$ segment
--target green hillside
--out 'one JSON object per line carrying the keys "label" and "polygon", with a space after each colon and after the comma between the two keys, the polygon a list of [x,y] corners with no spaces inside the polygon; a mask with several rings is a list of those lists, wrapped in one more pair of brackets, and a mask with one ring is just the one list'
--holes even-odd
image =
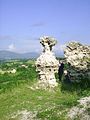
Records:
{"label": "green hillside", "polygon": [[[79,99],[83,97],[88,96],[90,95],[90,88],[82,88],[78,85],[73,84],[71,85],[67,84],[59,83],[58,87],[54,88],[53,90],[51,89],[44,90],[40,89],[36,89],[32,86],[37,83],[38,79],[38,75],[35,70],[35,61],[33,60],[11,60],[13,61],[9,61],[1,63],[0,64],[0,120],[68,120],[67,116],[67,112],[69,111],[71,107],[78,104],[77,101]],[[14,68],[16,71],[15,73],[11,73],[11,72]],[[58,81],[58,75],[57,77],[57,83]]]}

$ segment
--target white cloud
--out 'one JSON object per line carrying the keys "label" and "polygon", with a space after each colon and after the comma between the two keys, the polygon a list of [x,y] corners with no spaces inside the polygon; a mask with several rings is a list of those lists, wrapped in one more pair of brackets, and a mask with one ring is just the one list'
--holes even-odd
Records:
{"label": "white cloud", "polygon": [[54,47],[54,51],[57,51],[60,52],[58,51],[63,52],[66,46],[65,44],[58,44]]}
{"label": "white cloud", "polygon": [[[22,53],[31,52],[40,52],[42,47],[39,41],[40,40],[25,40],[21,42],[19,42],[19,44],[17,46],[18,51],[16,51]],[[21,46],[20,47],[20,45],[21,45]]]}
{"label": "white cloud", "polygon": [[66,46],[65,44],[61,44],[60,47],[60,51],[64,51],[64,50]]}
{"label": "white cloud", "polygon": [[0,35],[0,40],[13,40],[15,39],[11,36],[7,35]]}
{"label": "white cloud", "polygon": [[16,49],[15,45],[13,43],[9,45],[8,48],[9,51],[15,51]]}

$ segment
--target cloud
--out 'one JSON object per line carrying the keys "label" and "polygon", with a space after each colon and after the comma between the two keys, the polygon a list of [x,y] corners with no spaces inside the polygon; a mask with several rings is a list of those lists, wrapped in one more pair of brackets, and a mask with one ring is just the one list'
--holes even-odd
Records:
{"label": "cloud", "polygon": [[60,51],[63,51],[65,49],[66,45],[65,44],[61,44],[60,47]]}
{"label": "cloud", "polygon": [[39,23],[35,23],[30,26],[32,27],[40,27],[46,25],[42,22],[37,22]]}
{"label": "cloud", "polygon": [[0,40],[14,40],[14,38],[10,37],[12,36],[6,35],[0,35]]}
{"label": "cloud", "polygon": [[60,52],[58,51],[63,52],[66,46],[65,44],[59,44],[54,47],[54,51],[57,51]]}
{"label": "cloud", "polygon": [[13,43],[9,45],[8,48],[9,51],[15,51],[16,49],[15,45]]}

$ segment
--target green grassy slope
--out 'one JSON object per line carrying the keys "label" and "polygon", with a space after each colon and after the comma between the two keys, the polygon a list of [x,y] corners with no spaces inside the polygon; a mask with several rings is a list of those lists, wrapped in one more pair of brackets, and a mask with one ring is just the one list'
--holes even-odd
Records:
{"label": "green grassy slope", "polygon": [[[10,119],[15,112],[24,110],[33,111],[37,111],[37,118],[40,118],[45,119],[45,118],[53,120],[61,120],[65,118],[65,115],[68,109],[72,106],[76,104],[76,100],[80,97],[78,96],[77,96],[76,92],[70,93],[65,92],[61,92],[59,87],[54,89],[54,91],[37,90],[31,90],[30,87],[32,85],[25,83],[19,85],[10,91],[11,90],[6,91],[6,92],[1,94],[0,97],[0,120],[6,120]],[[18,116],[17,115],[17,120],[18,120]]]}
{"label": "green grassy slope", "polygon": [[[68,120],[66,116],[67,113],[71,107],[77,104],[77,99],[78,99],[84,96],[89,96],[90,94],[89,90],[87,89],[81,91],[77,89],[70,89],[70,87],[72,86],[64,86],[64,87],[69,88],[69,90],[67,89],[63,89],[63,86],[61,83],[60,83],[58,87],[57,87],[52,90],[41,90],[31,89],[32,85],[37,82],[37,74],[35,71],[34,61],[20,61],[12,64],[10,63],[5,63],[0,66],[3,70],[7,70],[13,68],[17,68],[17,72],[14,74],[0,74],[0,120],[22,120],[26,117],[21,114],[23,113],[19,113],[22,111],[26,111],[30,112],[30,117],[31,115],[34,120],[34,116],[36,120]],[[28,66],[28,68],[27,69],[20,67],[22,63]],[[4,69],[3,65],[7,66],[6,65],[8,66],[7,69]],[[22,115],[23,116],[23,119],[22,119]],[[35,117],[34,115],[35,113]],[[27,119],[29,120],[29,118]]]}

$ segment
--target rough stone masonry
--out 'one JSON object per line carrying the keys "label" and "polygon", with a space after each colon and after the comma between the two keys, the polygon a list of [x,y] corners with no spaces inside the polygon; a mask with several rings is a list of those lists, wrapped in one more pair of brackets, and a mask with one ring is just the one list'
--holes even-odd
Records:
{"label": "rough stone masonry", "polygon": [[88,80],[90,81],[90,46],[82,45],[81,43],[75,42],[69,42],[66,46],[65,50],[64,51],[64,55],[66,59],[67,63],[71,64],[70,65],[68,69],[69,72],[71,76],[71,80],[74,82],[75,81],[79,82],[83,79]]}
{"label": "rough stone masonry", "polygon": [[86,46],[81,44],[77,42],[69,42],[71,43],[67,44],[65,51],[64,49],[64,54],[67,61],[67,62],[71,64],[71,66],[73,66],[78,69],[82,70],[86,70],[90,69],[90,46]]}
{"label": "rough stone masonry", "polygon": [[39,85],[40,83],[42,87],[53,87],[57,86],[57,83],[55,78],[55,74],[58,70],[58,67],[59,63],[56,59],[53,52],[52,51],[52,47],[56,44],[56,40],[54,38],[46,36],[40,38],[40,42],[44,48],[42,54],[41,53],[40,57],[37,58],[36,63],[36,70],[38,71],[39,77]]}

